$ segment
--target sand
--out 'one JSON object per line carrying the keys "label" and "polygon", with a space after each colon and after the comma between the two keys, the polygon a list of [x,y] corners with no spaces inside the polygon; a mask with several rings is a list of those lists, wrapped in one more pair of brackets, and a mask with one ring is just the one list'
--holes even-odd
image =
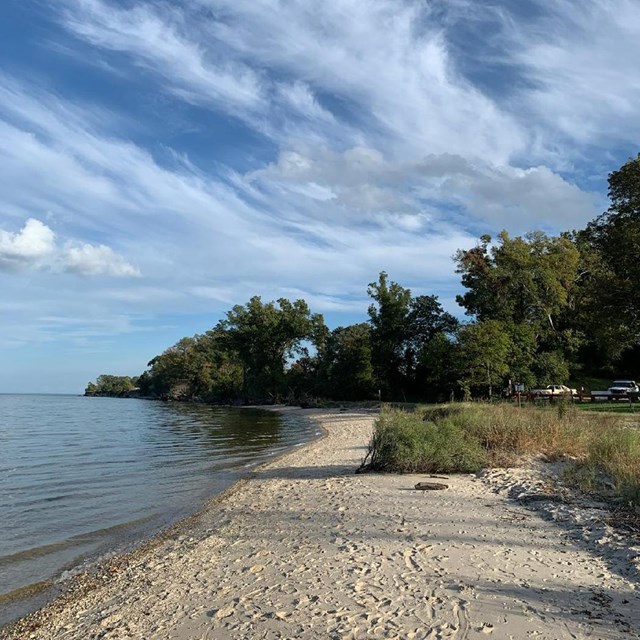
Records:
{"label": "sand", "polygon": [[[355,475],[371,431],[374,416],[355,413],[325,413],[305,411],[324,426],[327,436],[267,465],[192,520],[183,532],[156,542],[122,562],[105,568],[96,587],[56,602],[5,637],[49,639],[134,638],[146,639],[305,638],[499,639],[640,638],[639,546],[608,526],[606,505],[587,503],[567,493],[549,492],[550,480],[557,468],[538,462],[523,468],[435,479],[422,475]],[[414,484],[425,480],[449,485],[444,491],[415,491]]]}

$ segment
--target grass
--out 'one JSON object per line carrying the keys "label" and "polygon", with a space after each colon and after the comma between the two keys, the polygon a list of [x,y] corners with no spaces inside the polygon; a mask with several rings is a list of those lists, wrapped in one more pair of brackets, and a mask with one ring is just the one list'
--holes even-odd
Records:
{"label": "grass", "polygon": [[638,404],[616,401],[618,402],[595,402],[583,404],[576,404],[576,408],[581,411],[600,413],[625,414],[640,414],[640,405]]}
{"label": "grass", "polygon": [[596,491],[640,505],[640,430],[622,424],[616,415],[606,415],[596,412],[584,412],[569,403],[546,407],[527,406],[520,408],[508,404],[463,403],[416,408],[411,412],[385,406],[377,421],[361,471],[446,473],[478,471],[482,468],[514,465],[525,456],[544,454],[548,460],[565,459],[571,461],[571,478],[585,490]]}

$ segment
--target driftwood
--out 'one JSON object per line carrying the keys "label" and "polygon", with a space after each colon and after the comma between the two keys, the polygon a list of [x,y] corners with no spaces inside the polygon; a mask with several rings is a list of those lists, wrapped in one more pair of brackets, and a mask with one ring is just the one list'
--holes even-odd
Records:
{"label": "driftwood", "polygon": [[448,488],[447,484],[434,483],[430,482],[420,482],[415,485],[415,490],[443,490]]}

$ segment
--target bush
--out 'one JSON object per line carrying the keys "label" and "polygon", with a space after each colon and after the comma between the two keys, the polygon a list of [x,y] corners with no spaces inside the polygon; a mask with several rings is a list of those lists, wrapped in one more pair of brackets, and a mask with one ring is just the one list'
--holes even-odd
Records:
{"label": "bush", "polygon": [[584,489],[607,493],[640,505],[640,431],[620,423],[616,416],[581,413],[568,404],[560,411],[554,407],[527,406],[520,408],[510,404],[460,403],[448,405],[418,407],[412,412],[384,406],[377,421],[360,471],[446,473],[476,471],[484,467],[509,466],[526,456],[543,454],[549,459],[569,458],[573,464],[572,479]]}
{"label": "bush", "polygon": [[603,488],[608,489],[615,495],[619,495],[626,500],[635,504],[640,504],[640,432],[636,429],[617,426],[611,429],[599,433],[589,444],[588,456],[583,466],[593,468],[600,472],[596,477],[593,489],[602,492]]}
{"label": "bush", "polygon": [[443,473],[459,471],[470,472],[479,470],[485,463],[484,453],[478,442],[449,417],[444,416],[428,421],[421,411],[410,413],[397,409],[383,408],[381,415],[377,421],[367,455],[360,470],[386,471],[403,473],[412,472],[422,472]]}

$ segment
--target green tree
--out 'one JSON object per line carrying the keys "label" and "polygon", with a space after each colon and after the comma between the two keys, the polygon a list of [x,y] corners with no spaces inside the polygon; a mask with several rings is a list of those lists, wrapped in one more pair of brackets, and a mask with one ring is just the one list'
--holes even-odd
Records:
{"label": "green tree", "polygon": [[624,351],[640,345],[640,278],[638,274],[638,265],[640,261],[640,154],[635,159],[631,159],[620,168],[609,175],[609,194],[611,205],[607,211],[589,225],[585,231],[579,234],[584,246],[584,253],[590,257],[590,279],[588,283],[592,294],[586,297],[584,309],[587,316],[593,319],[591,329],[611,361],[619,358]]}
{"label": "green tree", "polygon": [[509,354],[512,347],[510,336],[504,323],[496,320],[487,320],[462,327],[459,333],[462,380],[472,387],[485,390],[489,398],[493,397],[494,389],[503,387],[509,372]]}
{"label": "green tree", "polygon": [[229,346],[227,337],[224,330],[214,329],[203,334],[179,340],[176,344],[149,362],[150,368],[142,382],[149,393],[165,398],[191,400],[195,399],[206,400],[231,401],[240,395],[242,376],[242,368],[237,356]]}
{"label": "green tree", "polygon": [[437,335],[455,332],[458,323],[454,317],[443,310],[436,296],[425,295],[412,297],[411,291],[394,282],[390,282],[386,273],[381,271],[378,282],[369,283],[368,294],[375,301],[368,309],[371,327],[371,340],[372,362],[377,383],[387,398],[406,398],[407,393],[412,396],[420,396],[424,394],[425,372],[421,367],[423,350]]}
{"label": "green tree", "polygon": [[127,394],[136,387],[136,383],[137,379],[126,376],[118,376],[106,374],[102,374],[97,379],[95,384],[91,382],[86,386],[85,395],[113,396],[114,397],[123,396]]}
{"label": "green tree", "polygon": [[89,382],[86,387],[85,390],[84,394],[88,396],[96,395],[98,389],[96,384],[92,382]]}
{"label": "green tree", "polygon": [[217,329],[226,331],[229,346],[238,356],[243,368],[243,391],[246,399],[276,399],[286,394],[286,381],[285,366],[288,360],[298,354],[305,354],[304,341],[312,343],[324,335],[324,323],[322,315],[311,313],[305,300],[297,300],[293,303],[283,297],[276,302],[263,303],[259,297],[255,296],[245,305],[236,305],[227,314],[226,320],[220,322]]}
{"label": "green tree", "polygon": [[405,345],[407,338],[408,316],[410,311],[411,291],[394,282],[389,282],[387,272],[380,272],[378,282],[371,282],[368,287],[368,295],[374,300],[375,304],[371,304],[368,309],[371,327],[372,362],[377,381],[384,391],[386,397],[396,397],[402,392],[406,361],[405,352]]}
{"label": "green tree", "polygon": [[452,398],[458,389],[461,376],[461,365],[460,346],[456,339],[444,332],[436,334],[431,340],[426,343],[420,353],[419,364],[419,370],[421,374],[421,379],[424,383],[421,396],[430,401],[446,401]]}
{"label": "green tree", "polygon": [[[412,397],[418,398],[440,396],[449,391],[449,375],[435,376],[434,367],[442,373],[452,367],[452,359],[443,352],[440,357],[445,359],[440,363],[434,363],[435,353],[447,344],[452,351],[459,322],[455,317],[444,311],[436,296],[422,295],[411,299],[409,312],[407,318],[405,349],[405,370],[407,378],[406,385]],[[443,386],[436,383],[437,378]]]}
{"label": "green tree", "polygon": [[468,289],[465,293],[456,297],[457,301],[471,314],[479,320],[500,319],[516,324],[528,323],[535,327],[538,333],[558,331],[558,318],[570,303],[577,282],[580,253],[569,237],[549,237],[541,232],[533,232],[524,237],[511,238],[505,230],[499,234],[497,244],[490,247],[491,240],[490,236],[482,236],[478,245],[470,250],[461,250],[456,253],[457,272],[462,274],[462,284]]}
{"label": "green tree", "polygon": [[[502,322],[502,329],[509,342],[507,362],[509,380],[533,385],[552,374],[564,376],[553,382],[567,381],[568,377],[567,361],[577,353],[583,338],[582,330],[576,321],[576,307],[583,292],[584,260],[575,238],[567,234],[557,237],[549,237],[541,232],[534,232],[522,237],[511,238],[504,230],[492,246],[490,236],[483,236],[477,246],[469,250],[461,250],[456,255],[457,270],[467,291],[456,299],[469,313],[481,322],[493,320]],[[558,357],[565,363],[546,372],[539,367],[542,362],[558,364]]]}
{"label": "green tree", "polygon": [[328,339],[324,359],[326,378],[325,392],[332,398],[346,400],[361,400],[370,398],[375,393],[375,381],[373,367],[371,359],[371,328],[366,322],[344,327],[339,327],[332,331]]}

